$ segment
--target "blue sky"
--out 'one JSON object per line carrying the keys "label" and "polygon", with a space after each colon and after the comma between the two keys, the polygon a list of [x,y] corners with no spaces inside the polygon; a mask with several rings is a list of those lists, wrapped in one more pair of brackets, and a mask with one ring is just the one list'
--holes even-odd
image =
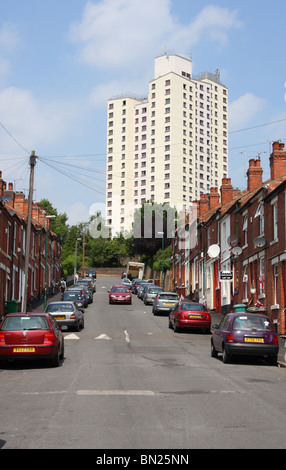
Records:
{"label": "blue sky", "polygon": [[[234,186],[246,188],[245,172],[250,158],[260,155],[264,171],[264,181],[269,177],[269,151],[272,140],[286,140],[286,85],[285,33],[286,2],[281,0],[270,2],[254,0],[202,1],[180,0],[58,0],[0,0],[0,168],[6,181],[15,183],[16,190],[24,190],[28,195],[29,156],[32,149],[40,157],[36,166],[34,201],[47,197],[57,209],[68,214],[70,224],[88,220],[91,208],[103,206],[105,200],[106,102],[110,97],[121,95],[146,97],[149,81],[153,78],[154,58],[164,53],[164,47],[168,52],[188,57],[192,51],[194,75],[206,71],[213,72],[219,67],[222,81],[229,89],[229,175]],[[262,125],[279,120],[276,124]]]}

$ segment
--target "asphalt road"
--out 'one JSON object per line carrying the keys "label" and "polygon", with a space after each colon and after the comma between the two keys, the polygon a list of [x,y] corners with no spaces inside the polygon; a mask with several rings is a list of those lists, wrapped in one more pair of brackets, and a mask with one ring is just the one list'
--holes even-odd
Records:
{"label": "asphalt road", "polygon": [[231,364],[223,364],[220,358],[210,358],[210,336],[199,332],[175,333],[168,328],[167,316],[153,316],[150,306],[146,306],[133,295],[133,305],[109,305],[107,289],[120,279],[98,277],[94,302],[85,310],[85,328],[79,332],[65,332],[65,357],[59,368],[52,368],[47,365],[38,363],[12,363],[0,370],[0,448],[5,449],[172,449],[270,449],[286,447],[285,387],[286,383],[286,368],[272,367],[265,362],[241,359]]}

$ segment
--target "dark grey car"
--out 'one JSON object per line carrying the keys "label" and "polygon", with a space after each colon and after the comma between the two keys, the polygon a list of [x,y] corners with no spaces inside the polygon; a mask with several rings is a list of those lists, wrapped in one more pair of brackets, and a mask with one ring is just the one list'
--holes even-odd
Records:
{"label": "dark grey car", "polygon": [[159,313],[164,313],[168,314],[173,307],[178,301],[178,294],[177,294],[173,292],[163,291],[158,294],[154,300],[152,310],[153,314],[156,315]]}

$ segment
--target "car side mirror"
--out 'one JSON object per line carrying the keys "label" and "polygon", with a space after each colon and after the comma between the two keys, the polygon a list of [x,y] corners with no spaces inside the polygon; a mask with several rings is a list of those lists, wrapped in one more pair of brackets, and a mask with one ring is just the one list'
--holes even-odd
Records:
{"label": "car side mirror", "polygon": [[217,324],[212,324],[212,328],[215,329],[219,329],[219,325]]}

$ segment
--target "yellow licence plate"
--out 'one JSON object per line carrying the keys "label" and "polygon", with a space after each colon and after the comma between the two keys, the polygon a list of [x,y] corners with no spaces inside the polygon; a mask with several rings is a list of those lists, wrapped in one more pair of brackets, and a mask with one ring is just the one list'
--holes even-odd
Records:
{"label": "yellow licence plate", "polygon": [[164,302],[164,305],[173,305],[173,303],[171,302]]}
{"label": "yellow licence plate", "polygon": [[244,340],[245,342],[258,343],[264,343],[264,338],[257,338],[245,337]]}
{"label": "yellow licence plate", "polygon": [[188,318],[193,319],[200,319],[203,317],[200,315],[194,315],[190,314],[189,316],[188,314]]}
{"label": "yellow licence plate", "polygon": [[65,320],[65,316],[55,316],[54,318],[57,320]]}
{"label": "yellow licence plate", "polygon": [[13,351],[14,353],[31,352],[35,352],[35,347],[15,347],[14,349],[13,347]]}

